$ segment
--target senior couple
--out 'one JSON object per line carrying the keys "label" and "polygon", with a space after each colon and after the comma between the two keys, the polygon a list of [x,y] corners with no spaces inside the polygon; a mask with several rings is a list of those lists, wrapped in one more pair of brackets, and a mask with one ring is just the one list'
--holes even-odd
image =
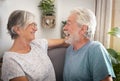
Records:
{"label": "senior couple", "polygon": [[11,37],[14,41],[12,46],[9,50],[5,52],[3,58],[2,71],[2,75],[1,77],[3,81],[56,81],[55,76],[54,69],[52,64],[47,54],[47,49],[50,48],[58,46],[64,46],[64,44],[69,44],[69,47],[67,48],[64,67],[63,78],[64,81],[112,81],[115,76],[114,72],[112,67],[111,60],[108,53],[104,47],[100,42],[91,40],[93,39],[96,27],[96,19],[94,14],[91,10],[87,9],[83,9],[75,8],[77,9],[73,9],[68,17],[67,22],[64,27],[63,29],[66,35],[65,39],[35,39],[35,33],[37,30],[37,26],[35,22],[35,18],[33,14],[30,12],[22,10],[17,10],[13,11],[9,17],[7,27],[9,33]]}

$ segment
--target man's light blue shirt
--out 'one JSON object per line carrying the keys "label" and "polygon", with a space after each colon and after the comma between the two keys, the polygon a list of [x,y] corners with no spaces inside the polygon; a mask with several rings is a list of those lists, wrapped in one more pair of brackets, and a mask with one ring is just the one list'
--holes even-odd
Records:
{"label": "man's light blue shirt", "polygon": [[81,48],[76,51],[73,50],[73,46],[69,46],[66,53],[66,57],[63,76],[64,77],[64,81],[98,81],[103,80],[106,76],[111,75],[109,76],[115,77],[115,76],[112,66],[110,57],[108,53],[102,44],[98,42],[94,41],[90,41]]}

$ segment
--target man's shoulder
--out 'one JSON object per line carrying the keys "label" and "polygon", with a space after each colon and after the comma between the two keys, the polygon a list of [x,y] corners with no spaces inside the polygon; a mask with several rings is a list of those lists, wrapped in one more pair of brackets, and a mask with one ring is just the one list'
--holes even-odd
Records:
{"label": "man's shoulder", "polygon": [[68,46],[67,50],[70,50],[74,47],[71,45],[69,46]]}
{"label": "man's shoulder", "polygon": [[101,43],[98,41],[91,41],[91,46],[89,47],[97,48],[95,47],[103,46],[102,43]]}

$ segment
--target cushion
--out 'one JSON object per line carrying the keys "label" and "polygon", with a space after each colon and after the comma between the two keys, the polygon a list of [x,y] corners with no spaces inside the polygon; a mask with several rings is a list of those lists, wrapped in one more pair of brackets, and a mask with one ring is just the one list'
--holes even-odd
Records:
{"label": "cushion", "polygon": [[65,54],[66,48],[64,47],[58,47],[60,48],[49,49],[48,51],[48,55],[50,58],[53,64],[55,70],[56,80],[57,81],[63,81],[63,71],[65,58]]}

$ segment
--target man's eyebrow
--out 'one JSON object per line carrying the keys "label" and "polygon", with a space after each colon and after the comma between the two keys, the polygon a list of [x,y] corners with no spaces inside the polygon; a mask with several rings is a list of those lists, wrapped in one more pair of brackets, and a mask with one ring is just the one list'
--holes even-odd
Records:
{"label": "man's eyebrow", "polygon": [[68,20],[67,19],[67,23],[70,23],[72,21]]}

